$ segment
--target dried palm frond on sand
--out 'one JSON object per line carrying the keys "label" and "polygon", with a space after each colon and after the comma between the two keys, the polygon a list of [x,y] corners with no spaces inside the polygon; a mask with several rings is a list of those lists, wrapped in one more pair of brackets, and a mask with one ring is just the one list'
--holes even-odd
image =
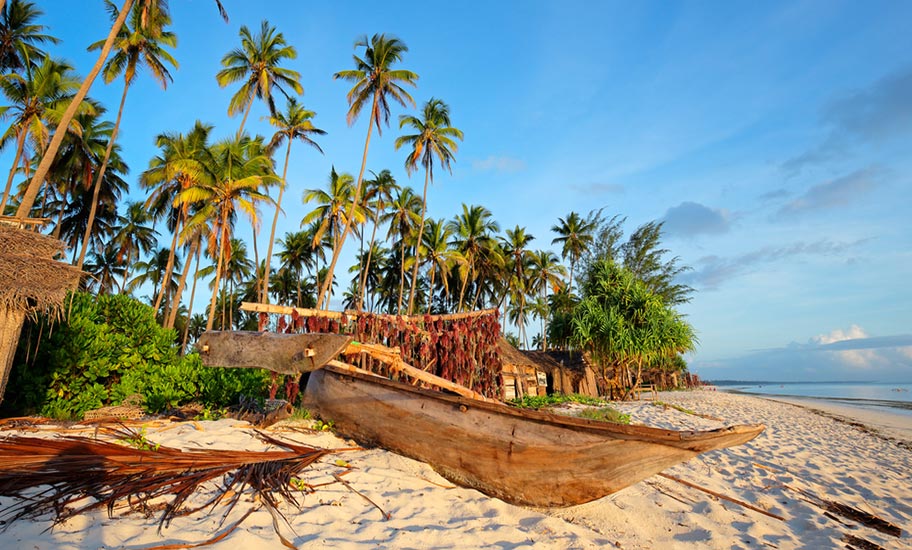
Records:
{"label": "dried palm frond on sand", "polygon": [[[172,519],[224,503],[223,523],[249,488],[255,503],[241,519],[213,539],[199,544],[166,546],[170,548],[190,548],[215,542],[223,538],[261,505],[271,513],[276,533],[285,547],[295,548],[279,531],[279,521],[289,524],[278,508],[281,499],[299,508],[292,484],[303,470],[325,455],[353,449],[322,449],[277,439],[261,432],[255,432],[260,440],[285,450],[258,451],[228,450],[184,450],[156,445],[145,439],[145,433],[125,429],[111,430],[112,435],[133,445],[129,446],[111,441],[75,436],[66,436],[51,439],[15,436],[0,440],[0,496],[16,497],[16,502],[0,512],[0,519],[7,525],[15,520],[53,514],[55,524],[89,511],[106,508],[111,517],[116,507],[126,506],[131,510],[141,509],[148,512],[153,499],[165,497],[158,528],[167,527]],[[219,489],[205,502],[192,508],[186,506],[189,497],[208,481],[220,484]]]}

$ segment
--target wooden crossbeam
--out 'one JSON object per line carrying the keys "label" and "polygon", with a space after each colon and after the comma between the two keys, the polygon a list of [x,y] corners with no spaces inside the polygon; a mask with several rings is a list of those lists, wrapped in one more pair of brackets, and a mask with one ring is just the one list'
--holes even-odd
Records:
{"label": "wooden crossbeam", "polygon": [[433,321],[441,320],[448,321],[465,319],[497,314],[497,309],[489,309],[453,314],[431,315],[414,315],[410,316],[372,313],[354,310],[347,310],[343,312],[306,308],[249,302],[242,302],[240,309],[244,311],[263,313],[290,315],[294,312],[303,317],[323,317],[333,319],[341,319],[344,315],[351,321],[362,315],[370,315],[376,317],[392,319],[401,319],[406,321],[417,322],[429,319]]}

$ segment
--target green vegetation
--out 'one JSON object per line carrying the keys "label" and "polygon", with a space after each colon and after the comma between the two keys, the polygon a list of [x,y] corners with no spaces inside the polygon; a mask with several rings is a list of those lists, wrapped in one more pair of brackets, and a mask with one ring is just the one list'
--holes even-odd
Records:
{"label": "green vegetation", "polygon": [[584,409],[577,414],[578,417],[594,420],[622,424],[630,424],[631,417],[627,414],[622,413],[610,407],[599,407],[601,408]]}
{"label": "green vegetation", "polygon": [[17,391],[9,394],[3,405],[16,415],[37,413],[55,418],[68,419],[80,418],[84,412],[104,406],[120,404],[126,397],[137,394],[144,398],[144,408],[149,412],[158,412],[194,401],[214,410],[238,401],[240,395],[262,398],[271,379],[267,372],[254,369],[217,369],[203,367],[197,354],[180,357],[175,342],[175,331],[158,327],[151,308],[124,295],[104,295],[96,297],[86,293],[75,293],[67,299],[67,321],[50,325],[45,320],[24,329],[31,337],[23,337],[20,347],[35,346],[31,339],[43,334],[41,343],[27,362],[20,360],[14,368],[11,382]]}
{"label": "green vegetation", "polygon": [[157,451],[160,446],[160,444],[152,442],[147,438],[147,432],[145,427],[142,427],[139,432],[132,432],[131,435],[126,436],[121,439],[122,442],[130,446],[139,450]]}
{"label": "green vegetation", "polygon": [[[693,328],[656,293],[649,289],[648,285],[629,270],[609,260],[601,260],[591,265],[582,287],[583,298],[573,310],[571,323],[572,331],[571,341],[580,349],[589,351],[600,367],[604,378],[613,381],[616,387],[633,388],[640,384],[643,368],[662,358],[671,358],[694,348],[696,339]],[[622,399],[629,395],[629,388]]]}
{"label": "green vegetation", "polygon": [[527,396],[510,400],[509,404],[517,407],[536,410],[549,408],[568,403],[575,403],[592,407],[580,411],[576,416],[593,420],[624,424],[630,424],[630,416],[608,406],[604,400],[578,394],[554,394],[546,396]]}
{"label": "green vegetation", "polygon": [[577,403],[585,405],[604,405],[606,401],[596,398],[578,394],[552,394],[545,396],[527,396],[510,400],[508,404],[521,408],[535,409],[536,410],[563,404],[568,403]]}

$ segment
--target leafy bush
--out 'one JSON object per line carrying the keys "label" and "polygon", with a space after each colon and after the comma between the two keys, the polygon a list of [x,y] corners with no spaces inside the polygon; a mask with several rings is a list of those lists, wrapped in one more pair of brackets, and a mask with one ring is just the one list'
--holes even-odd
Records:
{"label": "leafy bush", "polygon": [[605,403],[602,399],[578,394],[553,394],[545,396],[527,396],[510,400],[509,404],[522,408],[539,409],[570,402],[588,405],[602,405]]}
{"label": "leafy bush", "polygon": [[[270,380],[269,374],[258,369],[220,369],[203,367],[197,354],[179,355],[174,331],[158,327],[152,308],[123,295],[92,296],[86,293],[74,293],[66,301],[66,321],[50,324],[45,320],[39,320],[23,332],[32,335],[42,334],[40,345],[26,364],[24,352],[17,358],[4,407],[17,414],[39,414],[62,419],[80,418],[84,412],[104,406],[120,404],[125,398],[135,394],[143,395],[146,411],[157,412],[193,401],[201,402],[205,407],[221,407],[237,402],[240,395],[263,398]],[[33,337],[22,338],[20,352],[32,344]]]}
{"label": "leafy bush", "polygon": [[591,408],[580,411],[577,415],[579,417],[593,420],[623,424],[630,424],[631,418],[629,414],[625,414],[610,407],[601,407],[597,408]]}

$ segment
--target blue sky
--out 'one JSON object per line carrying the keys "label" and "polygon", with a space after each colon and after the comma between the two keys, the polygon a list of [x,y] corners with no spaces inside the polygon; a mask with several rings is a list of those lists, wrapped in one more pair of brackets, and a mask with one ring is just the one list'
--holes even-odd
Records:
{"label": "blue sky", "polygon": [[[302,73],[305,106],[318,112],[315,123],[330,133],[319,141],[326,154],[295,146],[289,171],[289,194],[279,232],[295,230],[306,209],[299,199],[303,189],[323,186],[331,168],[358,173],[367,120],[345,125],[347,84],[331,80],[332,73],[350,67],[354,40],[362,35],[383,32],[398,35],[410,48],[402,66],[421,75],[413,96],[419,104],[433,96],[450,103],[453,123],[466,133],[452,175],[440,172],[429,194],[429,216],[451,218],[463,203],[486,205],[503,228],[527,226],[537,247],[551,248],[551,225],[571,211],[626,215],[628,233],[649,220],[666,221],[665,246],[692,268],[685,280],[698,291],[683,309],[698,332],[701,344],[689,362],[702,377],[779,380],[912,380],[912,224],[909,220],[912,161],[912,4],[905,2],[470,2],[443,4],[224,1],[231,23],[221,21],[212,0],[171,0],[180,69],[166,92],[144,75],[131,90],[120,136],[132,184],[154,154],[153,136],[164,131],[187,131],[196,119],[214,124],[217,139],[235,131],[241,120],[225,115],[232,89],[219,89],[214,79],[222,56],[237,45],[240,25],[256,30],[263,18],[277,27],[300,54],[289,66]],[[95,59],[84,47],[104,36],[109,23],[101,1],[41,1],[51,33],[65,40],[52,53],[70,59],[84,75]],[[396,108],[392,127],[372,140],[368,169],[391,169],[399,182],[421,188],[421,178],[409,180],[403,168],[404,152],[394,150]],[[97,82],[90,94],[115,110],[122,84]],[[246,129],[269,135],[265,105],[255,105]]]}

